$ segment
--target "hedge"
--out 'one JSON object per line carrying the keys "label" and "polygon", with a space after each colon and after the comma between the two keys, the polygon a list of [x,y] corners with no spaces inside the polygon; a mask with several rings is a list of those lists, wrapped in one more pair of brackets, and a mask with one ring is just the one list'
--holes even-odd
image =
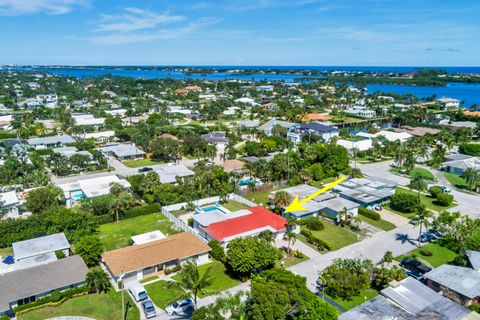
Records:
{"label": "hedge", "polygon": [[[132,218],[144,215],[160,212],[160,206],[158,203],[148,204],[149,205],[138,206],[127,210],[122,214],[120,216],[120,220]],[[115,215],[110,214],[103,215],[93,216],[93,220],[100,225],[115,222]]]}
{"label": "hedge", "polygon": [[434,186],[429,188],[429,192],[433,198],[437,198],[438,195],[443,193],[443,192],[441,188],[437,186]]}
{"label": "hedge", "polygon": [[469,144],[465,143],[459,145],[459,152],[463,154],[474,156],[480,156],[480,144]]}
{"label": "hedge", "polygon": [[368,209],[363,207],[359,207],[358,209],[358,213],[361,215],[371,219],[377,221],[381,220],[381,217],[379,213]]}
{"label": "hedge", "polygon": [[15,307],[13,310],[16,315],[18,315],[37,309],[48,306],[57,306],[70,299],[74,297],[87,294],[89,290],[88,286],[83,285],[85,286],[81,286],[65,290],[66,291],[53,291],[50,295],[40,298],[34,302]]}
{"label": "hedge", "polygon": [[328,251],[332,250],[332,246],[328,243],[320,239],[315,237],[310,230],[307,229],[302,227],[300,233],[307,239],[308,243],[315,245],[320,251],[328,250]]}

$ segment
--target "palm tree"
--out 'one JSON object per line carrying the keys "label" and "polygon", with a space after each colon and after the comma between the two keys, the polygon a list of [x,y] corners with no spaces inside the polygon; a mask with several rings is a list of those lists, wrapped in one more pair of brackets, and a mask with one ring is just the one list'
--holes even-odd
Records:
{"label": "palm tree", "polygon": [[469,190],[472,190],[480,175],[478,171],[474,168],[468,168],[463,172],[462,176],[468,184]]}
{"label": "palm tree", "polygon": [[102,270],[97,268],[98,269],[94,269],[87,274],[86,279],[87,284],[92,292],[100,293],[104,292],[108,292],[111,286],[108,275]]}
{"label": "palm tree", "polygon": [[427,229],[430,224],[428,220],[432,215],[432,213],[423,205],[422,205],[417,208],[415,215],[411,220],[411,221],[415,226],[419,226],[420,227],[419,232],[419,237],[421,236],[422,232],[422,228],[424,225]]}
{"label": "palm tree", "polygon": [[172,287],[177,287],[185,291],[188,296],[194,299],[195,309],[197,306],[197,298],[199,293],[203,293],[206,288],[213,282],[214,276],[212,273],[212,267],[207,268],[204,273],[200,273],[198,266],[195,261],[189,260],[184,266],[180,274],[180,280],[177,282],[172,280],[168,285]]}
{"label": "palm tree", "polygon": [[295,243],[297,239],[297,234],[292,230],[288,229],[285,233],[285,235],[288,241],[287,253],[290,254],[291,252],[291,245],[295,244]]}
{"label": "palm tree", "polygon": [[244,298],[245,294],[243,291],[239,291],[233,295],[229,292],[225,295],[221,296],[217,298],[215,303],[219,306],[222,313],[226,314],[229,312],[231,315],[231,319],[245,319],[246,315],[245,305]]}
{"label": "palm tree", "polygon": [[393,258],[393,254],[392,251],[386,251],[383,257],[380,261],[379,263],[383,265],[383,264],[387,263],[391,263],[392,262],[394,257]]}
{"label": "palm tree", "polygon": [[119,217],[120,213],[127,208],[132,206],[135,201],[132,195],[126,191],[124,187],[117,183],[113,183],[110,188],[110,192],[112,196],[113,201],[112,202],[112,210],[115,214],[117,223],[119,221]]}
{"label": "palm tree", "polygon": [[273,201],[276,209],[280,209],[289,205],[291,201],[291,197],[290,196],[287,192],[283,191],[279,191],[275,193]]}

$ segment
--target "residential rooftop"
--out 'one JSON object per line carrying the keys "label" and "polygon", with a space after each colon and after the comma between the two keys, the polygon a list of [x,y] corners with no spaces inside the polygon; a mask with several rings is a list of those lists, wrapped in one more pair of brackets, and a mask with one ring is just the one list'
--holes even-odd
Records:
{"label": "residential rooftop", "polygon": [[466,297],[473,299],[480,297],[480,272],[475,269],[445,264],[425,274],[424,277],[433,281],[456,292],[461,294]]}
{"label": "residential rooftop", "polygon": [[70,244],[67,239],[64,233],[57,233],[37,238],[16,242],[13,243],[12,246],[14,254],[16,260],[20,260],[26,258],[47,253],[54,252],[58,250],[62,250],[70,248]]}

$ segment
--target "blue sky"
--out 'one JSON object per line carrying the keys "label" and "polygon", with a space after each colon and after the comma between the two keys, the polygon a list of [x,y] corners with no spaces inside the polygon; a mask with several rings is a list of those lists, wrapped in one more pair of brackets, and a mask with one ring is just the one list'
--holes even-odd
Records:
{"label": "blue sky", "polygon": [[0,34],[2,41],[0,52],[0,63],[34,64],[185,65],[388,65],[461,66],[480,66],[480,0],[249,0],[145,0],[139,1],[111,0],[0,0]]}

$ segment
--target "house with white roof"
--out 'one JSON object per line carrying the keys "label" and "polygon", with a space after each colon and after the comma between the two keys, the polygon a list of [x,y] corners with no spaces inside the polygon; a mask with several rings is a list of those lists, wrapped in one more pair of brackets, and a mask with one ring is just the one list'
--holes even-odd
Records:
{"label": "house with white roof", "polygon": [[53,136],[37,138],[32,138],[27,140],[28,144],[36,149],[43,149],[56,147],[65,146],[65,145],[75,143],[75,141],[72,137],[67,135],[62,135],[64,136]]}
{"label": "house with white roof", "polygon": [[89,114],[83,114],[81,115],[73,115],[72,117],[74,121],[76,126],[92,127],[97,128],[101,127],[105,122],[105,118],[95,118],[93,115]]}
{"label": "house with white roof", "polygon": [[63,190],[66,201],[67,207],[71,207],[77,201],[84,199],[105,195],[110,193],[110,189],[112,184],[116,183],[121,185],[126,188],[128,188],[131,186],[127,180],[118,178],[118,176],[114,175],[100,177],[80,180],[74,182],[62,184],[57,184],[57,186]]}
{"label": "house with white roof", "polygon": [[21,204],[21,203],[17,196],[15,191],[8,191],[10,192],[6,192],[0,193],[0,217],[7,218],[15,218],[19,217],[19,208]]}
{"label": "house with white roof", "polygon": [[34,259],[39,256],[48,255],[55,255],[55,252],[62,251],[65,256],[70,256],[70,244],[66,237],[64,233],[57,233],[41,237],[31,239],[12,243],[13,253],[16,263],[26,260]]}
{"label": "house with white roof", "polygon": [[353,106],[352,108],[343,110],[344,113],[352,115],[357,116],[368,118],[371,118],[376,116],[376,112],[373,110],[371,110],[364,106]]}
{"label": "house with white roof", "polygon": [[82,155],[87,156],[91,161],[93,158],[93,157],[91,153],[85,150],[83,150],[79,151],[76,147],[62,147],[58,148],[52,149],[53,153],[58,154],[59,154],[68,158],[73,157],[71,156],[79,154]]}
{"label": "house with white roof", "polygon": [[461,102],[457,99],[443,97],[438,99],[435,101],[441,105],[443,109],[458,108],[460,103]]}
{"label": "house with white roof", "polygon": [[115,136],[115,132],[113,130],[109,130],[109,131],[96,132],[88,133],[84,133],[77,136],[77,138],[86,140],[87,139],[94,139],[96,143],[103,143],[111,141],[109,140],[114,140]]}
{"label": "house with white roof", "polygon": [[157,169],[155,171],[158,175],[161,183],[177,183],[176,177],[189,177],[194,175],[195,173],[182,164],[166,164],[161,166]]}

